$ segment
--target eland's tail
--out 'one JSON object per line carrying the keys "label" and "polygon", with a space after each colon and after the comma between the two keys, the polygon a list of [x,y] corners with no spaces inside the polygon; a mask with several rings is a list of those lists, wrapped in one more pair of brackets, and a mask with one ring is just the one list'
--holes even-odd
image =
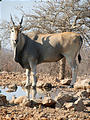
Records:
{"label": "eland's tail", "polygon": [[[80,50],[79,50],[78,59],[79,64],[80,63],[82,59],[80,54]],[[82,43],[83,45],[83,40],[81,36],[80,37],[80,48],[81,50]]]}

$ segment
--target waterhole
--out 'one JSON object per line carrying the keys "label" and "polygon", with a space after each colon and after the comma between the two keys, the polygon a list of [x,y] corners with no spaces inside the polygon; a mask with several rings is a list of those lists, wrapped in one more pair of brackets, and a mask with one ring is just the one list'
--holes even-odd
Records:
{"label": "waterhole", "polygon": [[10,91],[12,92],[8,91],[10,89],[8,87],[2,88],[4,87],[0,86],[0,94],[2,94],[6,96],[7,100],[11,100],[14,95],[16,98],[20,96],[26,96],[31,99],[33,98],[37,99],[41,98],[42,99],[45,97],[49,96],[54,99],[56,95],[57,97],[58,93],[62,90],[59,88],[46,89],[34,88],[36,89],[31,88],[25,89],[24,87],[18,86],[16,87],[18,88],[13,91],[14,92]]}

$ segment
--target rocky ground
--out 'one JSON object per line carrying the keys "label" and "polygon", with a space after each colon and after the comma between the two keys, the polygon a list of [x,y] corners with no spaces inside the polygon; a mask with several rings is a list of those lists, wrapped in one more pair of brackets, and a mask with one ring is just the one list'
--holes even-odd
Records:
{"label": "rocky ground", "polygon": [[[45,74],[41,75],[40,73],[36,75],[38,80],[37,84],[37,88],[41,89],[45,89],[49,90],[45,93],[46,95],[45,97],[41,97],[37,99],[29,99],[25,96],[21,96],[16,98],[13,96],[11,100],[7,100],[7,96],[2,94],[2,91],[0,90],[1,91],[0,96],[0,120],[90,120],[90,76],[84,76],[78,77],[77,81],[75,84],[74,88],[69,88],[67,87],[70,83],[71,80],[69,79],[60,80],[58,77],[54,76],[50,76],[47,74]],[[8,92],[11,92],[16,91],[18,85],[24,87],[26,77],[24,73],[22,73],[0,72],[0,87],[1,85],[4,89],[7,85],[8,89]],[[55,90],[59,90],[58,94],[56,94]],[[51,87],[53,89],[50,91]]]}

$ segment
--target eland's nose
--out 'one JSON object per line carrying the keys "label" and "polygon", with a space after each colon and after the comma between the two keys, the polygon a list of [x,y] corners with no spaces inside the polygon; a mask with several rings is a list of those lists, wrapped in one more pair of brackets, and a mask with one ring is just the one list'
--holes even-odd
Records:
{"label": "eland's nose", "polygon": [[17,39],[16,38],[15,43],[17,43]]}

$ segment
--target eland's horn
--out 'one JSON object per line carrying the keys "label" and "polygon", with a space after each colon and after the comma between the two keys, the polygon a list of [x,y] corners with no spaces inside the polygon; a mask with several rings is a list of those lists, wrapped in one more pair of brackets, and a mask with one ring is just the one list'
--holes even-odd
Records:
{"label": "eland's horn", "polygon": [[23,15],[19,24],[20,24],[20,27],[23,21]]}
{"label": "eland's horn", "polygon": [[15,25],[15,24],[11,15],[10,13],[10,15],[12,24]]}

